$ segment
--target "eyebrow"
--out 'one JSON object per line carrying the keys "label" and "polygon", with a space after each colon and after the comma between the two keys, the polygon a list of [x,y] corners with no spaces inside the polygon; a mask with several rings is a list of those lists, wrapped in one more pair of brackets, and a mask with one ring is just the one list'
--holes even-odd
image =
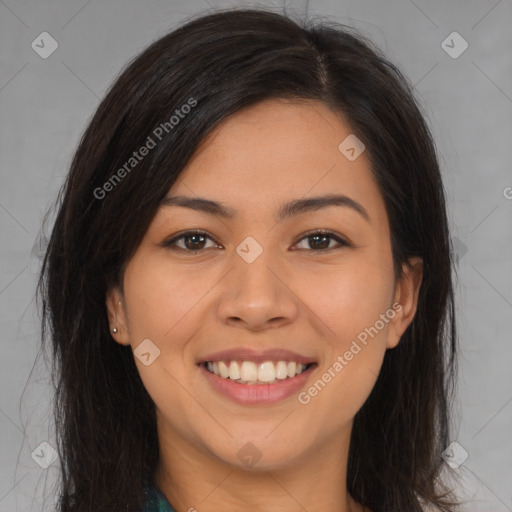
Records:
{"label": "eyebrow", "polygon": [[[366,221],[370,223],[370,218],[366,210],[361,204],[349,197],[344,195],[325,195],[321,196],[293,200],[281,206],[278,211],[277,216],[277,222],[295,215],[318,210],[325,207],[336,206],[348,207],[360,214]],[[176,206],[189,208],[225,218],[231,219],[237,214],[235,210],[221,203],[201,197],[192,197],[180,195],[163,198],[161,205],[163,207]]]}

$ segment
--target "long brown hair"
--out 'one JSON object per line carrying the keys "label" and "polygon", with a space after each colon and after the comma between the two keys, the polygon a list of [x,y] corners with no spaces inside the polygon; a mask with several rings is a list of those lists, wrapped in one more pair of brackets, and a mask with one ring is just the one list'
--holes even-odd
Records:
{"label": "long brown hair", "polygon": [[[374,511],[417,512],[425,502],[444,511],[454,510],[450,493],[440,484],[441,454],[449,441],[449,408],[455,376],[456,339],[449,234],[443,187],[433,140],[407,78],[368,40],[351,28],[334,22],[296,22],[287,16],[261,10],[243,9],[217,12],[193,19],[154,43],[130,63],[108,91],[83,135],[58,200],[58,211],[40,276],[39,291],[43,301],[43,340],[51,340],[55,389],[55,417],[61,468],[60,512],[137,511],[142,507],[143,489],[155,469],[159,454],[154,405],[138,374],[130,348],[115,343],[110,336],[105,305],[106,290],[113,284],[122,284],[124,268],[139,245],[163,198],[205,136],[235,112],[269,98],[318,99],[347,118],[355,134],[364,142],[387,209],[396,272],[411,256],[423,257],[424,271],[416,316],[396,348],[386,352],[381,372],[370,396],[355,417],[349,455],[347,485],[351,496]],[[166,126],[165,135],[128,173],[118,173],[156,128]],[[192,111],[173,125],[171,116],[192,98],[196,103]]]}

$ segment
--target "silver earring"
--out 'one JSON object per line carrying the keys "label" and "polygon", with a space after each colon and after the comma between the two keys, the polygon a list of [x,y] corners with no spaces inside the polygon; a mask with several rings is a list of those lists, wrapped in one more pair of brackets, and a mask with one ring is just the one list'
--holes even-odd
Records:
{"label": "silver earring", "polygon": [[115,326],[112,330],[112,334],[113,332],[114,334],[118,332],[118,330]]}

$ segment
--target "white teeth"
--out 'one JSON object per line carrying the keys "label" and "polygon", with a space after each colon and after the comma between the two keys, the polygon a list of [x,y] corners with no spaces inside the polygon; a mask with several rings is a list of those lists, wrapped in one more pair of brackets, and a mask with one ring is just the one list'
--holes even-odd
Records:
{"label": "white teeth", "polygon": [[230,372],[227,366],[224,361],[219,361],[218,364],[219,372],[221,377],[226,378],[228,378],[230,373]]}
{"label": "white teeth", "polygon": [[294,362],[289,362],[287,368],[287,373],[288,377],[293,377],[296,373],[296,363]]}
{"label": "white teeth", "polygon": [[236,380],[241,378],[239,365],[236,361],[232,361],[229,367],[229,378],[233,380]]}
{"label": "white teeth", "polygon": [[235,380],[242,384],[255,384],[272,383],[276,381],[294,377],[302,373],[307,368],[305,364],[280,360],[275,362],[271,361],[266,361],[258,364],[251,361],[227,361],[207,362],[206,366],[209,371],[220,377]]}
{"label": "white teeth", "polygon": [[240,370],[240,379],[247,381],[252,381],[257,380],[258,374],[258,369],[255,363],[248,361],[243,361]]}
{"label": "white teeth", "polygon": [[287,366],[286,362],[282,361],[279,361],[276,366],[276,369],[275,374],[277,379],[283,379],[287,378]]}
{"label": "white teeth", "polygon": [[257,380],[264,382],[268,382],[276,380],[276,374],[274,365],[270,360],[261,364],[258,369]]}

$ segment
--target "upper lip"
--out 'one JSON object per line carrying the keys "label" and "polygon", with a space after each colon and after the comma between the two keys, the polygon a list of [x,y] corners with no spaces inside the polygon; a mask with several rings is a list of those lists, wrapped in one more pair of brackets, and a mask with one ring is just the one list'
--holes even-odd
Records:
{"label": "upper lip", "polygon": [[290,350],[274,348],[276,349],[257,350],[246,348],[233,348],[215,352],[200,358],[197,364],[201,364],[208,361],[214,362],[223,361],[252,361],[256,363],[261,363],[267,361],[292,361],[304,364],[314,363],[316,361],[311,357],[304,356]]}

